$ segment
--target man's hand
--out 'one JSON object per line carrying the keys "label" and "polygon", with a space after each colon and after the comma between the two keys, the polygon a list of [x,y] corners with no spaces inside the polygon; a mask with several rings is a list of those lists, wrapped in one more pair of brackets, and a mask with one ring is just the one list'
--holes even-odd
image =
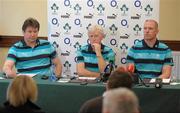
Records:
{"label": "man's hand", "polygon": [[12,78],[17,76],[15,70],[13,70],[13,68],[15,64],[15,62],[11,60],[6,60],[4,66],[3,65],[3,70],[6,74],[8,77],[12,77]]}
{"label": "man's hand", "polygon": [[162,74],[158,77],[164,79],[170,78],[172,69],[172,66],[168,65],[164,65],[162,69]]}
{"label": "man's hand", "polygon": [[96,56],[102,56],[101,51],[101,45],[97,43],[93,43],[95,44],[92,44],[94,48],[95,54],[96,52]]}

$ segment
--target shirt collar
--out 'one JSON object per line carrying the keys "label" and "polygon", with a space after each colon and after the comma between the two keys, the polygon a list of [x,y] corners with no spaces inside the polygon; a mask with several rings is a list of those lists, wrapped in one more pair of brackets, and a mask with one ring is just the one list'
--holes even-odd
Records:
{"label": "shirt collar", "polygon": [[[25,41],[24,39],[20,41],[22,42],[20,43],[22,43],[24,47],[27,47],[28,46]],[[36,46],[35,47],[39,45],[40,45],[40,40],[38,38],[36,41]]]}
{"label": "shirt collar", "polygon": [[148,46],[144,39],[142,41],[144,47],[153,49],[154,48],[158,48],[159,44],[159,40],[157,38],[156,41],[153,47],[152,48]]}

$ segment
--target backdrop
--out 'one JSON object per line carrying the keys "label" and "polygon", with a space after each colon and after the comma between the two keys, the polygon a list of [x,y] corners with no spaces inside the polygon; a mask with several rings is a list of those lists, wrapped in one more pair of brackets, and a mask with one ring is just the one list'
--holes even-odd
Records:
{"label": "backdrop", "polygon": [[102,26],[106,32],[106,36],[104,40],[103,39],[103,44],[107,45],[113,49],[116,54],[116,63],[115,61],[116,66],[122,65],[126,63],[126,57],[128,49],[135,43],[143,38],[143,24],[146,19],[154,19],[159,21],[159,0],[48,0],[48,40],[53,43],[54,47],[57,49],[58,53],[63,65],[63,76],[67,75],[71,76],[76,75],[76,51],[84,45],[89,43],[87,33],[87,29],[90,25],[94,24],[98,24]]}

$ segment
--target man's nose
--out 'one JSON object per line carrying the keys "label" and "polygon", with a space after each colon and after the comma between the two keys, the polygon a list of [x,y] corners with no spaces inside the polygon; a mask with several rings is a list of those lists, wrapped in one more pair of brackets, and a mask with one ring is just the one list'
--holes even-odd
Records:
{"label": "man's nose", "polygon": [[31,33],[31,36],[35,36],[35,33]]}
{"label": "man's nose", "polygon": [[150,31],[148,30],[147,28],[145,31],[146,33]]}

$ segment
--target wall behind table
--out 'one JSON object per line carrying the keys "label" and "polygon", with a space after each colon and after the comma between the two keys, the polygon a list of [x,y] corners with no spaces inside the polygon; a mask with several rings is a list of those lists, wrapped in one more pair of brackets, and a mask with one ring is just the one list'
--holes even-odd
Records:
{"label": "wall behind table", "polygon": [[[47,22],[47,0],[0,0],[0,35],[4,35],[17,36],[22,35],[21,28],[23,21],[28,17],[33,17],[37,18],[41,25],[41,27],[39,35],[42,36],[47,36],[48,27]],[[180,6],[180,0],[160,0],[160,19],[159,23],[160,31],[160,39],[163,40],[180,40],[180,33],[177,31],[180,30]]]}
{"label": "wall behind table", "polygon": [[6,58],[7,54],[9,48],[7,47],[2,47],[4,48],[0,48],[0,72],[2,69],[2,67]]}
{"label": "wall behind table", "polygon": [[0,35],[4,35],[17,36],[22,35],[21,27],[25,19],[29,17],[33,17],[37,19],[40,23],[40,30],[39,35],[42,36],[47,36],[47,0],[0,0],[1,12],[0,17],[2,17],[1,24],[2,32],[1,30]]}
{"label": "wall behind table", "polygon": [[[41,26],[39,34],[39,36],[43,36],[47,37],[48,26],[47,23],[47,0],[0,0],[0,35],[17,36],[22,36],[22,34],[21,27],[24,20],[29,17],[35,17],[40,22]],[[159,23],[160,31],[160,35],[159,33],[160,40],[175,40],[180,41],[180,31],[179,33],[180,27],[180,6],[180,0],[160,0],[160,19]],[[8,49],[9,48],[1,48],[1,44],[0,47],[0,69],[1,71]]]}
{"label": "wall behind table", "polygon": [[180,12],[180,0],[160,0],[160,19],[159,24],[160,32],[159,34],[160,40],[180,40]]}
{"label": "wall behind table", "polygon": [[2,0],[0,0],[0,34],[2,34],[2,26],[1,28],[2,22],[2,15],[1,17],[2,13]]}

